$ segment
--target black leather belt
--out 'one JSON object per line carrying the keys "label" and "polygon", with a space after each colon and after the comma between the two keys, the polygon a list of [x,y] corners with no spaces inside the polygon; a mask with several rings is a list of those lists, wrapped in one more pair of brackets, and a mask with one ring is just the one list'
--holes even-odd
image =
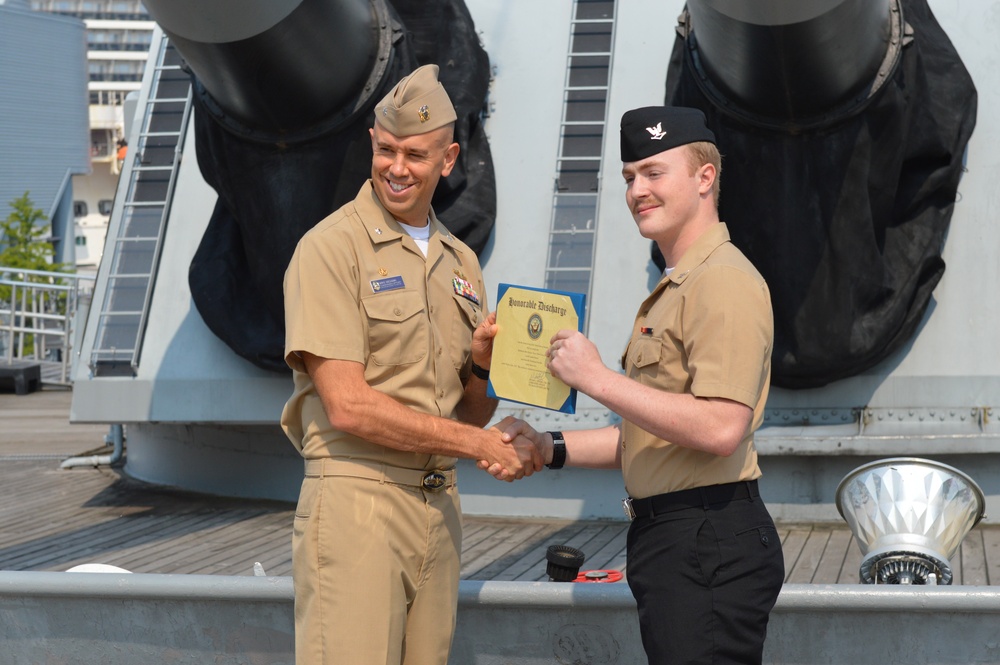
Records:
{"label": "black leather belt", "polygon": [[750,480],[681,490],[640,499],[627,498],[622,501],[627,516],[632,520],[641,517],[648,517],[688,508],[707,507],[735,500],[759,497],[757,480]]}

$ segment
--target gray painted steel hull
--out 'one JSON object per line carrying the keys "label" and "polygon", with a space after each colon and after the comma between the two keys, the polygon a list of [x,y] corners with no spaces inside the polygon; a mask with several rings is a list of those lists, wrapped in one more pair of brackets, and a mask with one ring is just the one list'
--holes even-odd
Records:
{"label": "gray painted steel hull", "polygon": [[[25,572],[1,572],[0,577],[0,637],[5,665],[71,662],[99,662],[103,665],[133,665],[137,663],[213,663],[217,665],[289,665],[293,663],[293,594],[291,578],[227,577],[222,576]],[[922,587],[786,584],[771,617],[763,662],[789,664],[1000,663],[1000,589],[993,587]],[[463,581],[460,585],[459,616],[451,662],[457,665],[516,665],[547,662],[604,665],[644,662],[632,596],[626,584],[579,584]]]}

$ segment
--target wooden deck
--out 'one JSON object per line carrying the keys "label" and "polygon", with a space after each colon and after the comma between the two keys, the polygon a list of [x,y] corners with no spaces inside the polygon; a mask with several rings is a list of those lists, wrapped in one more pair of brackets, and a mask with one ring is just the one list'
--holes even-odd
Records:
{"label": "wooden deck", "polygon": [[[68,413],[68,393],[45,391],[23,396],[0,393],[0,570],[64,570],[81,563],[106,563],[139,573],[252,575],[254,562],[260,562],[268,575],[291,575],[291,528],[295,507],[289,503],[216,498],[153,487],[125,478],[119,470],[106,468],[59,469],[60,459],[90,451],[83,443],[99,441],[106,428],[96,426],[72,427],[57,414]],[[559,544],[580,548],[587,556],[583,569],[624,570],[626,522],[465,517],[462,576],[465,580],[547,580],[545,554],[548,545]],[[857,584],[861,554],[846,524],[779,524],[788,583]],[[955,585],[1000,585],[1000,525],[979,525],[968,534],[952,564]]]}

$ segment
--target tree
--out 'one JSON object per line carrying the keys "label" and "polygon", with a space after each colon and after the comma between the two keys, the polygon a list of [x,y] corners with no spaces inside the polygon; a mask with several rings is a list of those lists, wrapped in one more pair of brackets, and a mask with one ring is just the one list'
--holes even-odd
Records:
{"label": "tree", "polygon": [[49,226],[38,223],[48,220],[42,210],[35,208],[27,192],[22,196],[16,199],[9,204],[13,210],[6,219],[0,222],[0,258],[0,266],[37,270],[58,270],[62,267],[51,263],[54,252],[52,245],[42,239],[49,231]]}
{"label": "tree", "polygon": [[[11,202],[10,206],[14,210],[0,223],[0,268],[63,272],[67,266],[52,262],[54,251],[52,244],[42,239],[49,233],[49,226],[40,223],[48,220],[42,210],[35,208],[27,192]],[[60,294],[50,300],[33,304],[43,310],[50,308],[63,312],[66,305],[64,295]],[[12,286],[0,284],[0,310],[13,304],[13,309],[17,309],[17,303],[10,303],[12,292]],[[26,334],[22,344],[26,355],[34,351],[34,334]],[[55,283],[52,278],[40,275],[28,275],[26,281]]]}

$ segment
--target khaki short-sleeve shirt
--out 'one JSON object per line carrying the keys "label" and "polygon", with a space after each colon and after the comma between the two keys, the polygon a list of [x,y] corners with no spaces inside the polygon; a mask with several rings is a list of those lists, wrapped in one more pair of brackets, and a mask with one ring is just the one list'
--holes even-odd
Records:
{"label": "khaki short-sleeve shirt", "polygon": [[328,457],[370,461],[408,468],[427,469],[451,467],[455,458],[399,451],[374,444],[333,428],[299,354],[304,351],[320,357],[362,363],[367,384],[415,411],[452,419],[471,368],[471,337],[487,310],[482,274],[476,254],[430,215],[431,230],[426,257],[379,201],[369,180],[354,199],[311,229],[300,241],[285,274],[286,361],[293,371],[294,391],[283,410],[281,425],[289,438],[307,460]]}
{"label": "khaki short-sleeve shirt", "polygon": [[653,435],[628,422],[623,423],[623,474],[628,495],[638,498],[695,487],[755,479],[761,475],[752,436],[762,422],[768,392],[773,334],[773,321],[770,297],[764,278],[731,242],[726,225],[719,223],[703,234],[687,251],[670,275],[663,278],[640,308],[622,362],[626,375],[642,384],[673,393],[731,399],[753,408],[752,425],[732,457],[723,457],[675,445]]}

